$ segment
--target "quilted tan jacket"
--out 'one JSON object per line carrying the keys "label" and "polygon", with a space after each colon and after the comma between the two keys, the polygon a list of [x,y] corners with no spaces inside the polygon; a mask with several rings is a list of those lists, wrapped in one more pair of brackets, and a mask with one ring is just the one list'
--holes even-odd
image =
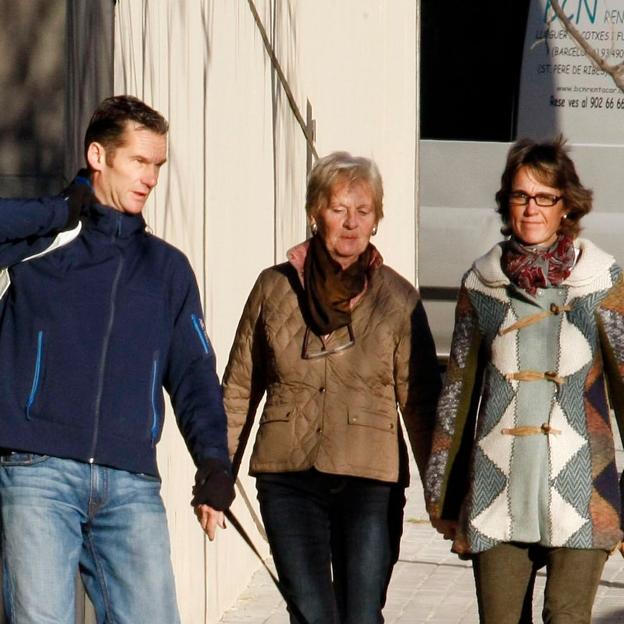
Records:
{"label": "quilted tan jacket", "polygon": [[[314,467],[321,472],[370,478],[388,482],[408,481],[406,450],[397,411],[399,405],[421,475],[426,465],[440,384],[435,350],[424,310],[416,290],[391,268],[382,265],[380,256],[369,277],[367,288],[352,311],[353,346],[323,357],[307,359],[302,358],[306,326],[298,299],[302,292],[301,270],[307,247],[306,242],[288,253],[298,269],[288,262],[264,270],[257,279],[243,311],[223,380],[225,406],[228,417],[229,451],[238,466],[259,403],[266,391],[266,399],[251,459],[250,473],[301,471]],[[326,348],[330,351],[349,342],[348,331],[343,328],[326,337]],[[322,346],[319,338],[309,331],[308,354],[318,353]]]}

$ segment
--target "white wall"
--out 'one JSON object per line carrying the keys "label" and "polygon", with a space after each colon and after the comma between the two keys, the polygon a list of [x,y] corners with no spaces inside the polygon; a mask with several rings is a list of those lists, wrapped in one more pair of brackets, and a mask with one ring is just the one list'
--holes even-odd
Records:
{"label": "white wall", "polygon": [[[268,56],[248,2],[241,0],[118,0],[116,7],[115,46],[115,93],[134,93],[165,114],[171,124],[169,160],[146,214],[153,231],[181,248],[192,260],[204,299],[206,321],[222,373],[242,306],[259,270],[284,259],[285,250],[305,237],[304,203],[307,145]],[[316,125],[316,144],[319,155],[339,148],[376,159],[386,183],[386,217],[375,240],[387,262],[413,280],[415,273],[416,69],[416,4],[411,0],[257,0],[255,6],[304,120],[309,102]],[[243,589],[258,564],[232,528],[220,534],[214,545],[206,542],[188,504],[194,470],[171,416],[158,452],[168,513],[179,601],[183,624],[215,622]],[[263,544],[238,497],[233,508],[259,544]],[[255,500],[253,480],[244,478],[246,491]]]}

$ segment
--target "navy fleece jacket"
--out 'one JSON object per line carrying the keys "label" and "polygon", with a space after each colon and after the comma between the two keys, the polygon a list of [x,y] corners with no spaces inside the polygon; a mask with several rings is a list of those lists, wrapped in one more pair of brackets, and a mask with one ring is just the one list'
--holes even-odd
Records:
{"label": "navy fleece jacket", "polygon": [[145,231],[145,223],[141,215],[129,215],[95,204],[83,215],[81,232],[73,242],[25,263],[20,261],[46,248],[65,226],[69,215],[66,201],[62,197],[37,200],[0,200],[0,267],[9,267],[11,284],[0,305],[0,447],[79,460],[157,476],[155,446],[161,435],[164,411],[163,386],[170,394],[178,424],[196,466],[214,458],[227,464],[226,422],[213,350],[205,331],[199,295],[194,275],[186,257],[175,248]]}

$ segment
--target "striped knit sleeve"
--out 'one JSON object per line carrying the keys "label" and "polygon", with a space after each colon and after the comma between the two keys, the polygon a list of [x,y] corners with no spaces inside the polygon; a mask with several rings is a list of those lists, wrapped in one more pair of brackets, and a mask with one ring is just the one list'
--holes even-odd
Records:
{"label": "striped knit sleeve", "polygon": [[425,493],[428,511],[433,518],[456,520],[467,486],[468,464],[474,436],[474,430],[482,372],[479,360],[481,341],[477,314],[464,283],[462,283],[455,311],[455,323],[450,355],[443,388],[437,409],[431,454],[425,480]]}
{"label": "striped knit sleeve", "polygon": [[610,401],[616,417],[621,436],[624,437],[624,305],[624,275],[620,275],[598,308],[598,316],[597,320],[599,329],[601,346]]}

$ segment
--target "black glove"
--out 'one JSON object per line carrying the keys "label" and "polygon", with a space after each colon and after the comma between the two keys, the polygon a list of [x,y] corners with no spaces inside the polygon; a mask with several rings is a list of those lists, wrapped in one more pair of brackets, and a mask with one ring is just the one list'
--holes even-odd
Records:
{"label": "black glove", "polygon": [[224,511],[228,509],[235,497],[234,486],[234,480],[229,467],[223,462],[217,459],[207,458],[199,467],[195,476],[195,484],[192,490],[193,497],[190,505],[194,506],[205,504],[218,511]]}
{"label": "black glove", "polygon": [[68,230],[73,228],[78,224],[82,212],[96,201],[89,176],[89,171],[86,169],[81,169],[72,181],[60,194],[67,199],[68,207],[68,219],[64,229]]}

